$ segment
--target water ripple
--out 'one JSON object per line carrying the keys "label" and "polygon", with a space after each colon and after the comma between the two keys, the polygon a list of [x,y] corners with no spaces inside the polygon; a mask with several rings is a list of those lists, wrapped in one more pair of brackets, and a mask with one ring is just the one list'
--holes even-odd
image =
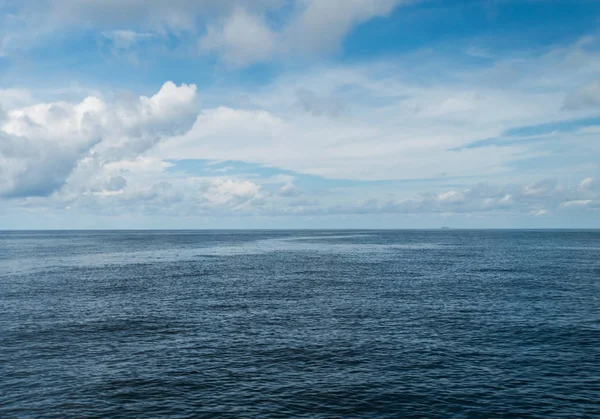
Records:
{"label": "water ripple", "polygon": [[588,232],[368,232],[209,232],[17,233],[0,235],[0,391],[0,417],[91,418],[169,417],[176,418],[216,417],[401,418],[553,418],[600,417],[600,285],[598,252],[600,233]]}

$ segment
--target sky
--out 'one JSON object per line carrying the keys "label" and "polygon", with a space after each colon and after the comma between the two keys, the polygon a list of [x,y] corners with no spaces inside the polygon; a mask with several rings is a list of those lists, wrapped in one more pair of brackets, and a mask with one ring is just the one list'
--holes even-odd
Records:
{"label": "sky", "polygon": [[0,0],[0,229],[435,228],[600,228],[600,0]]}

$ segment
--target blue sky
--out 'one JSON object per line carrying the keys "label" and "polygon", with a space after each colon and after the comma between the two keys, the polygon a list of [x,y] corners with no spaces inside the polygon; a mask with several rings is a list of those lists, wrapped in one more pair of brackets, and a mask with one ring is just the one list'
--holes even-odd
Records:
{"label": "blue sky", "polygon": [[438,228],[443,225],[459,228],[600,228],[600,32],[600,2],[593,0],[466,0],[462,1],[418,0],[170,0],[0,0],[0,229],[55,228]]}

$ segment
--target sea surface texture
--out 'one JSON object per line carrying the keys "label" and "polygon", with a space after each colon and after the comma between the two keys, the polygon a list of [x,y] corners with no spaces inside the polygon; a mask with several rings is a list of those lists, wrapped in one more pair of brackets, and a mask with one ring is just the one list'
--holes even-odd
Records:
{"label": "sea surface texture", "polygon": [[585,231],[340,231],[0,232],[0,418],[192,418],[196,417],[253,418],[589,418],[600,417],[600,232]]}

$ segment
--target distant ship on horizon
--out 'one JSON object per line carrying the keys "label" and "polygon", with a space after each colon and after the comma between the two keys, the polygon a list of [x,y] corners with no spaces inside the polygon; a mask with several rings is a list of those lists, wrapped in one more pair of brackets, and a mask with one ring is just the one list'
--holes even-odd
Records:
{"label": "distant ship on horizon", "polygon": [[444,226],[443,227],[442,225],[441,230],[450,230],[450,227]]}

